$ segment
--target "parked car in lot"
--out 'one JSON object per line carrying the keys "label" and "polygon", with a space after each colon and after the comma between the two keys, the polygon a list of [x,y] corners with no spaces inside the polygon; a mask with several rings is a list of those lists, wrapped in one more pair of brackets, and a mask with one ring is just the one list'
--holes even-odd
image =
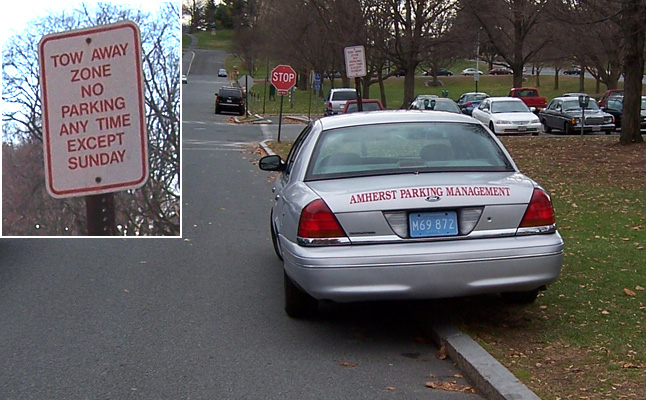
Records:
{"label": "parked car in lot", "polygon": [[563,74],[566,75],[580,75],[581,73],[581,69],[577,67],[573,67],[568,69],[563,70]]}
{"label": "parked car in lot", "polygon": [[218,77],[227,77],[228,75],[227,70],[223,68],[220,68],[218,71]]}
{"label": "parked car in lot", "polygon": [[600,98],[598,103],[599,107],[604,107],[608,98],[615,97],[623,97],[624,93],[624,89],[611,89],[606,91],[602,97]]}
{"label": "parked car in lot", "polygon": [[482,75],[483,73],[483,72],[474,68],[465,68],[467,69],[463,69],[461,73],[463,76],[474,75],[477,73],[477,74]]}
{"label": "parked car in lot", "polygon": [[[445,68],[438,68],[436,76],[453,76],[453,72]],[[433,71],[431,70],[427,70],[429,71],[424,71],[423,74],[425,76],[431,76],[433,75]]]}
{"label": "parked car in lot", "polygon": [[539,111],[547,106],[547,98],[540,95],[538,89],[533,87],[521,87],[519,88],[511,88],[508,96],[511,97],[518,98],[524,102],[530,109],[531,111],[535,112]]}
{"label": "parked car in lot", "polygon": [[498,67],[490,70],[489,73],[491,75],[509,75],[513,74],[513,71],[511,69],[504,67]]}
{"label": "parked car in lot", "polygon": [[460,114],[461,111],[457,104],[451,99],[447,98],[441,98],[437,96],[433,95],[418,95],[411,103],[408,109],[424,110],[437,111],[443,111],[456,113]]}
{"label": "parked car in lot", "polygon": [[[385,108],[379,99],[362,99],[362,111],[373,111],[384,110]],[[342,113],[345,114],[349,113],[358,112],[358,100],[348,100],[345,104]]]}
{"label": "parked car in lot", "polygon": [[601,110],[594,99],[590,99],[588,104],[583,111],[582,107],[580,106],[578,97],[558,97],[551,100],[547,107],[539,112],[539,117],[545,132],[549,134],[553,130],[558,130],[568,134],[573,134],[581,132],[583,114],[585,114],[585,119],[583,127],[584,132],[604,132],[609,135],[615,128],[613,116]]}
{"label": "parked car in lot", "polygon": [[[623,113],[623,104],[624,96],[614,96],[607,99],[605,107],[601,107],[601,110],[610,114],[615,118],[615,127],[620,130],[621,126]],[[646,129],[646,96],[642,96],[641,99],[640,114],[641,112],[641,129]]]}
{"label": "parked car in lot", "polygon": [[337,114],[342,113],[345,103],[349,100],[356,100],[357,96],[356,90],[351,88],[332,88],[328,93],[328,95],[324,101],[325,103],[325,107],[324,116],[333,115]]}
{"label": "parked car in lot", "polygon": [[218,93],[216,94],[215,107],[215,114],[219,114],[223,111],[231,112],[235,112],[240,115],[244,115],[246,110],[245,108],[243,92],[240,88],[227,86],[219,89]]}
{"label": "parked car in lot", "polygon": [[462,94],[458,100],[457,104],[463,113],[467,115],[471,115],[473,109],[478,107],[482,100],[489,97],[488,93],[480,92],[468,92]]}
{"label": "parked car in lot", "polygon": [[558,278],[562,266],[563,242],[558,232],[550,196],[536,182],[521,173],[499,140],[478,121],[460,114],[395,110],[372,113],[358,113],[314,120],[307,125],[295,141],[285,162],[277,155],[264,156],[259,162],[260,170],[280,172],[272,189],[274,201],[270,211],[270,232],[275,253],[283,262],[285,312],[295,318],[312,316],[320,301],[349,302],[359,301],[424,299],[468,296],[487,293],[501,293],[504,299],[517,302],[533,302],[539,291]]}
{"label": "parked car in lot", "polygon": [[539,119],[527,106],[523,101],[517,98],[503,97],[490,97],[483,100],[477,108],[473,110],[472,116],[480,121],[490,129],[495,134],[527,134],[538,135],[540,131],[541,125]]}

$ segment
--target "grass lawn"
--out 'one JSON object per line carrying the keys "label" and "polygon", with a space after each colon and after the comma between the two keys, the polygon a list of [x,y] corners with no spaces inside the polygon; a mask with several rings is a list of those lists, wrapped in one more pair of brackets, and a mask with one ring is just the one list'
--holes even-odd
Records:
{"label": "grass lawn", "polygon": [[[555,207],[559,229],[565,241],[564,267],[560,278],[530,306],[505,305],[495,296],[446,300],[440,305],[451,318],[540,397],[546,399],[620,399],[646,399],[646,267],[644,263],[646,252],[646,144],[619,146],[617,137],[598,136],[544,137],[502,137],[504,143],[523,172],[535,179],[551,193]],[[276,151],[284,156],[289,149],[289,143],[282,142]]]}

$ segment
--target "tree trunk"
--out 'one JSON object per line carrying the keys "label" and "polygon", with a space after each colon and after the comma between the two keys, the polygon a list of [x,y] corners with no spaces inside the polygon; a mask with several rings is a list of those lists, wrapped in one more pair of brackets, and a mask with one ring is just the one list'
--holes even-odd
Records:
{"label": "tree trunk", "polygon": [[554,84],[554,90],[558,90],[559,88],[559,76],[560,68],[556,67],[555,66]]}
{"label": "tree trunk", "polygon": [[404,98],[402,106],[399,108],[406,109],[412,101],[414,97],[415,77],[415,68],[406,68],[406,74],[404,78]]}
{"label": "tree trunk", "polygon": [[624,66],[625,75],[624,90],[624,111],[622,117],[622,124],[620,136],[620,143],[625,145],[631,143],[640,143],[645,142],[640,131],[640,111],[642,84],[644,65],[644,48],[646,37],[643,21],[639,17],[643,14],[645,6],[641,4],[641,0],[624,0],[622,14],[625,49]]}

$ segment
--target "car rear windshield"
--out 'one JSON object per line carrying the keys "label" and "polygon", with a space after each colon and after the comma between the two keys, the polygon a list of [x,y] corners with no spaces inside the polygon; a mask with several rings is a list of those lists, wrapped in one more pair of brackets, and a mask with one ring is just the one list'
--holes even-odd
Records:
{"label": "car rear windshield", "polygon": [[[379,103],[373,102],[362,102],[362,110],[365,111],[375,111],[382,110],[382,108]],[[351,103],[349,104],[348,104],[346,109],[346,113],[350,113],[357,112],[358,110],[358,104],[356,103]]]}
{"label": "car rear windshield", "polygon": [[221,97],[241,97],[242,95],[240,90],[232,89],[221,89],[218,95]]}
{"label": "car rear windshield", "polygon": [[332,96],[332,100],[336,101],[343,100],[352,100],[356,99],[357,95],[356,96],[356,91],[337,91],[339,92],[334,92]]}
{"label": "car rear windshield", "polygon": [[343,177],[432,172],[457,172],[464,171],[487,172],[515,171],[512,164],[499,145],[480,124],[439,122],[412,122],[365,125],[332,129],[321,133],[309,163],[305,180],[316,180]]}

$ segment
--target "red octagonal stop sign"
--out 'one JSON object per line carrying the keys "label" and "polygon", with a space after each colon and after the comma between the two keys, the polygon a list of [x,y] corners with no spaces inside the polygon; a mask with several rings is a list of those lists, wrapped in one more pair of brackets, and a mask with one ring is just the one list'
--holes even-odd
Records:
{"label": "red octagonal stop sign", "polygon": [[288,65],[277,65],[271,72],[271,82],[276,88],[280,92],[285,92],[292,88],[296,83],[296,74],[292,67]]}

